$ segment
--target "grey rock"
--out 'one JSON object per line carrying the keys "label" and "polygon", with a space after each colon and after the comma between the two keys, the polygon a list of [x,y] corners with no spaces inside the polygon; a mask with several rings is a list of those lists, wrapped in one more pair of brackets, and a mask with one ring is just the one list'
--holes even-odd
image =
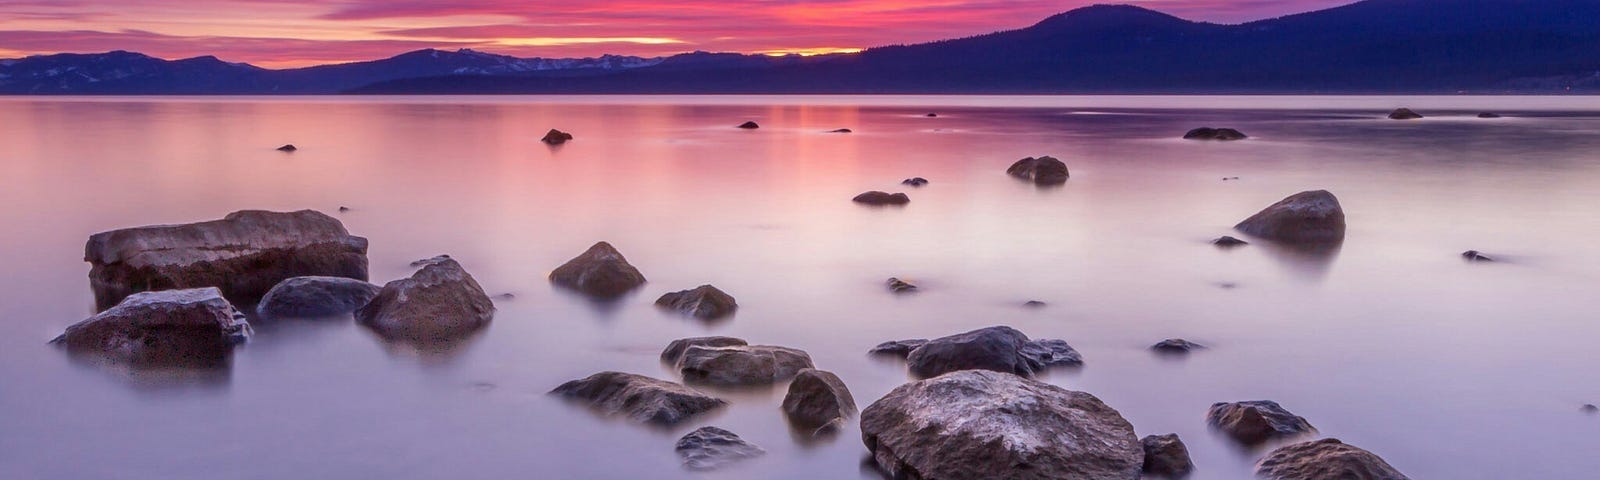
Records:
{"label": "grey rock", "polygon": [[455,261],[447,256],[440,256],[427,263],[409,278],[392,281],[386,284],[375,298],[355,312],[356,319],[387,339],[415,342],[444,342],[463,337],[488,325],[496,310],[491,300],[474,278]]}
{"label": "grey rock", "polygon": [[1028,157],[1017,161],[1007,169],[1007,174],[1020,179],[1031,181],[1038,185],[1057,185],[1064,184],[1070,176],[1067,167],[1062,161],[1048,156],[1036,157]]}
{"label": "grey rock", "polygon": [[720,428],[707,426],[696,430],[679,439],[675,446],[676,451],[682,459],[685,467],[690,470],[701,471],[714,470],[735,463],[764,455],[765,450],[744,440],[732,432]]}
{"label": "grey rock", "polygon": [[929,341],[925,339],[909,339],[895,341],[883,342],[869,350],[869,354],[895,356],[904,359],[916,348],[926,344]]}
{"label": "grey rock", "polygon": [[1042,308],[1048,306],[1046,302],[1035,300],[1031,300],[1024,303],[1022,306],[1030,308]]}
{"label": "grey rock", "polygon": [[815,367],[807,352],[787,347],[754,345],[713,347],[696,345],[687,347],[675,365],[687,382],[720,385],[762,385],[794,377],[802,369]]}
{"label": "grey rock", "polygon": [[1220,128],[1202,127],[1191,130],[1184,135],[1183,139],[1197,140],[1232,141],[1241,140],[1249,137],[1236,129],[1228,128]]}
{"label": "grey rock", "polygon": [[1065,342],[1060,340],[1031,340],[1021,332],[1010,327],[996,326],[930,340],[911,350],[906,358],[911,373],[918,378],[929,378],[956,371],[978,369],[1008,373],[1030,377],[1036,372],[1055,366],[1082,365],[1082,357]]}
{"label": "grey rock", "polygon": [[551,394],[583,403],[602,414],[625,417],[635,422],[663,426],[672,426],[696,416],[725,406],[728,402],[704,394],[679,384],[633,374],[617,372],[601,372],[579,380],[569,381],[552,390]]}
{"label": "grey rock", "polygon": [[266,317],[293,318],[322,317],[351,313],[368,303],[378,295],[382,287],[363,281],[340,277],[307,276],[286,279],[270,290],[257,306],[257,312]]}
{"label": "grey rock", "polygon": [[1259,237],[1288,242],[1320,244],[1342,241],[1345,235],[1345,215],[1337,198],[1327,190],[1318,190],[1297,193],[1274,204],[1236,225],[1235,230]]}
{"label": "grey rock", "polygon": [[710,285],[702,285],[694,289],[668,293],[659,298],[654,304],[660,307],[676,311],[695,318],[708,320],[721,318],[732,314],[737,310],[738,306],[734,297]]}
{"label": "grey rock", "polygon": [[1480,252],[1475,250],[1469,250],[1460,254],[1466,261],[1473,262],[1490,262],[1494,261],[1493,258],[1484,255]]}
{"label": "grey rock", "polygon": [[1143,473],[1147,476],[1170,478],[1182,478],[1188,476],[1195,468],[1185,445],[1176,434],[1148,435],[1141,440],[1144,451]]}
{"label": "grey rock", "polygon": [[646,279],[620,252],[608,243],[603,241],[595,244],[582,254],[570,260],[553,271],[548,277],[552,283],[600,298],[613,298],[628,292],[645,283]]}
{"label": "grey rock", "polygon": [[1293,444],[1278,448],[1270,453],[1257,464],[1256,473],[1258,477],[1267,480],[1409,480],[1406,476],[1376,455],[1363,449],[1343,443],[1339,439],[1329,438]]}
{"label": "grey rock", "polygon": [[1389,119],[1400,120],[1407,120],[1424,118],[1423,116],[1407,108],[1398,108],[1390,113],[1388,116]]}
{"label": "grey rock", "polygon": [[815,431],[821,429],[838,420],[850,418],[858,412],[852,395],[840,378],[830,372],[808,368],[799,371],[791,382],[781,407],[789,419],[795,424]]}
{"label": "grey rock", "polygon": [[1242,444],[1251,445],[1261,444],[1267,441],[1298,436],[1317,432],[1303,417],[1292,414],[1275,402],[1262,400],[1260,401],[1228,402],[1212,404],[1207,415],[1208,423]]}
{"label": "grey rock", "polygon": [[898,205],[904,205],[910,202],[909,197],[903,193],[890,193],[879,191],[867,191],[856,196],[851,200],[856,203],[875,206]]}
{"label": "grey rock", "polygon": [[1193,350],[1207,348],[1203,345],[1183,339],[1175,339],[1166,339],[1155,344],[1150,347],[1153,350],[1160,353],[1179,354],[1187,353]]}
{"label": "grey rock", "polygon": [[1229,248],[1247,245],[1249,242],[1230,236],[1222,236],[1212,241],[1211,244],[1224,248]]}
{"label": "grey rock", "polygon": [[916,291],[919,288],[915,285],[895,277],[892,277],[885,281],[887,286],[893,293],[908,293]]}
{"label": "grey rock", "polygon": [[680,361],[687,350],[691,347],[697,346],[704,347],[713,347],[744,346],[748,345],[747,341],[738,338],[721,336],[709,336],[707,337],[699,337],[679,339],[672,342],[665,348],[660,357],[662,362],[675,367]]}
{"label": "grey rock", "polygon": [[1029,363],[1031,369],[1036,372],[1059,366],[1081,366],[1083,362],[1081,355],[1066,342],[1058,339],[1043,339],[1026,342],[1020,352]]}
{"label": "grey rock", "polygon": [[1477,115],[1478,118],[1486,119],[1490,119],[1501,118],[1502,116],[1498,114],[1490,112],[1484,112]]}
{"label": "grey rock", "polygon": [[252,331],[244,315],[223,298],[218,288],[202,288],[134,293],[126,297],[117,305],[69,327],[51,342],[63,346],[71,353],[93,355],[116,362],[139,366],[213,366],[225,362],[233,346],[247,339]]}

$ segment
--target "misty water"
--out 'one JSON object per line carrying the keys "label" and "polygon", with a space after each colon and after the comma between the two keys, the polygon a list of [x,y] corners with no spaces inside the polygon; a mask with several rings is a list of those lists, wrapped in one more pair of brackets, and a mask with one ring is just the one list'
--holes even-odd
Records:
{"label": "misty water", "polygon": [[[1600,417],[1579,410],[1599,400],[1600,290],[1600,99],[1554,97],[717,97],[421,97],[0,99],[0,246],[7,256],[0,282],[0,479],[581,478],[873,479],[855,422],[832,441],[801,441],[778,409],[786,388],[704,389],[733,403],[717,413],[665,430],[609,419],[545,394],[563,382],[608,369],[678,380],[657,356],[672,339],[715,334],[799,348],[845,381],[862,408],[909,379],[902,364],[866,355],[880,341],[941,336],[992,325],[1011,325],[1035,338],[1064,338],[1085,356],[1083,369],[1053,370],[1041,380],[1094,394],[1121,412],[1141,435],[1176,432],[1188,443],[1201,479],[1245,479],[1263,452],[1235,446],[1204,424],[1213,402],[1270,399],[1305,417],[1325,435],[1371,450],[1413,478],[1580,478],[1600,468]],[[457,349],[421,352],[385,342],[349,319],[255,322],[256,336],[219,371],[140,371],[82,364],[45,342],[94,312],[82,250],[89,234],[117,228],[215,219],[237,209],[305,209],[331,213],[370,242],[371,276],[377,284],[410,275],[409,261],[448,252],[492,294],[509,293],[487,331]],[[1259,242],[1229,251],[1208,244],[1242,219],[1289,194],[1314,188],[1335,192],[1348,214],[1348,239],[1335,251],[1308,255]],[[613,243],[650,279],[646,286],[615,303],[599,304],[550,287],[547,272],[601,239]],[[686,472],[672,449],[677,437],[704,424],[726,428],[769,450],[766,456],[714,473]],[[738,315],[716,324],[687,319],[651,305],[657,295],[710,283],[738,297]],[[1003,174],[1012,161],[1042,154],[1064,159],[1072,178],[1061,188],[1039,188]],[[904,208],[867,208],[849,200],[866,190],[905,191],[913,200]],[[1238,127],[1252,138],[1229,144],[1178,139],[1198,126]],[[1173,336],[1213,347],[1179,359],[1153,355],[1146,347]],[[882,283],[893,275],[921,285],[916,295],[892,295]],[[537,141],[551,127],[577,137],[558,148]],[[1394,122],[1383,115],[1405,105],[1429,118]],[[1459,255],[1472,248],[1499,261],[1468,264]],[[932,181],[916,190],[899,184],[913,175]]]}

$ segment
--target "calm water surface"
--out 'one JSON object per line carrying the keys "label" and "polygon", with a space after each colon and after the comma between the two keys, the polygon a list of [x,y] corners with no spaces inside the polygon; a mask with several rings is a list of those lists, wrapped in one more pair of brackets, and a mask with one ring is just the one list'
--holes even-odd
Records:
{"label": "calm water surface", "polygon": [[[1600,302],[1600,100],[1587,98],[1175,97],[406,97],[400,98],[0,99],[0,247],[7,255],[0,286],[0,479],[551,478],[872,479],[855,426],[830,443],[796,441],[778,409],[786,385],[715,393],[734,402],[722,412],[668,431],[605,419],[543,394],[564,381],[611,369],[675,379],[656,357],[670,339],[713,334],[802,348],[848,383],[862,407],[907,380],[903,366],[864,355],[877,342],[1006,324],[1034,336],[1066,339],[1086,356],[1086,367],[1044,376],[1048,382],[1093,393],[1121,411],[1141,434],[1176,432],[1187,442],[1203,479],[1245,479],[1260,453],[1235,447],[1205,428],[1204,413],[1212,402],[1271,398],[1310,420],[1322,433],[1374,451],[1414,478],[1584,478],[1600,468],[1600,417],[1579,413],[1579,405],[1600,402],[1595,346]],[[420,352],[389,345],[351,322],[256,322],[258,335],[218,372],[132,372],[80,365],[44,342],[93,312],[81,249],[88,234],[121,227],[206,220],[240,209],[337,209],[350,230],[371,239],[372,278],[379,283],[408,275],[408,262],[446,252],[460,260],[492,294],[512,293],[485,334],[455,350]],[[1348,214],[1349,238],[1336,252],[1309,256],[1257,244],[1227,252],[1206,244],[1245,216],[1289,194],[1321,187],[1338,194]],[[649,285],[619,303],[601,306],[550,288],[546,274],[599,239],[611,241],[650,278]],[[678,435],[707,424],[728,428],[771,451],[766,457],[712,475],[685,472],[671,448]],[[656,310],[656,295],[708,283],[734,294],[742,306],[735,319],[710,325]],[[1003,175],[1011,161],[1040,154],[1063,158],[1073,174],[1066,187],[1042,190]],[[897,190],[910,175],[931,179],[904,209],[866,209],[848,201],[862,190]],[[1153,356],[1145,347],[1172,336],[1214,346],[1181,361]],[[1239,127],[1251,140],[1225,144],[1178,141],[1189,127]],[[894,275],[923,285],[918,295],[891,296],[880,282]],[[552,126],[575,133],[577,140],[557,148],[537,141]],[[1380,118],[1402,104],[1430,116],[1410,123]],[[1471,248],[1505,260],[1467,265],[1457,254]],[[1481,109],[1504,113],[1503,120],[1474,119]],[[762,123],[756,132],[732,128],[747,119]],[[1031,298],[1050,302],[1043,310],[1019,307]],[[286,142],[302,148],[292,155],[272,150]]]}

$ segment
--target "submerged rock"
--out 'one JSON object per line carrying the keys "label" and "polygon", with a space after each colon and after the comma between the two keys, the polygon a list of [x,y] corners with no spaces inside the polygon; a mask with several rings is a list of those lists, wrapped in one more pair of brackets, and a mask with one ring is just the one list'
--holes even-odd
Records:
{"label": "submerged rock", "polygon": [[915,285],[895,277],[891,277],[885,281],[887,286],[893,293],[906,293],[913,292],[919,288]]}
{"label": "submerged rock", "polygon": [[1046,156],[1036,158],[1028,157],[1016,162],[1007,169],[1007,174],[1020,179],[1031,181],[1038,185],[1057,185],[1064,184],[1069,177],[1067,166],[1061,161],[1055,158]]}
{"label": "submerged rock", "polygon": [[1186,446],[1176,434],[1148,435],[1140,440],[1145,454],[1142,471],[1147,476],[1171,478],[1182,478],[1193,472],[1194,467]]}
{"label": "submerged rock", "polygon": [[910,186],[915,187],[921,187],[926,185],[930,182],[928,180],[922,177],[912,177],[914,178],[909,178],[902,181],[901,184]]}
{"label": "submerged rock", "polygon": [[634,289],[646,282],[645,277],[617,250],[608,243],[603,241],[595,244],[582,254],[570,260],[553,271],[549,276],[551,282],[595,297],[608,298],[617,297]]}
{"label": "submerged rock", "polygon": [[720,428],[708,426],[696,430],[680,438],[675,446],[675,450],[682,459],[686,468],[697,471],[714,470],[730,464],[765,455],[765,450],[744,440],[732,432]]}
{"label": "submerged rock", "polygon": [[1034,479],[1138,479],[1143,465],[1143,447],[1129,422],[1095,396],[1004,373],[981,371],[963,371],[901,385],[862,411],[861,426],[864,442],[877,466],[892,478],[1011,480]]}
{"label": "submerged rock", "polygon": [[875,355],[885,355],[894,356],[904,359],[909,355],[911,351],[929,342],[925,339],[909,339],[881,343],[869,350],[868,354]]}
{"label": "submerged rock", "polygon": [[1585,413],[1592,414],[1600,413],[1600,407],[1593,404],[1586,404],[1580,407],[1580,411]]}
{"label": "submerged rock", "polygon": [[292,144],[286,144],[275,149],[278,151],[285,152],[294,152],[298,150],[296,146]]}
{"label": "submerged rock", "polygon": [[609,371],[595,374],[580,380],[568,381],[549,393],[584,403],[602,414],[625,417],[635,422],[665,426],[675,425],[698,415],[727,405],[726,401],[706,395],[682,385],[639,375]]}
{"label": "submerged rock", "polygon": [[1495,261],[1490,257],[1486,256],[1475,250],[1469,250],[1460,254],[1466,261],[1473,262],[1490,262]]}
{"label": "submerged rock", "polygon": [[99,310],[109,308],[131,294],[142,291],[218,287],[225,298],[241,304],[254,303],[279,282],[297,276],[331,276],[367,280],[367,239],[350,235],[339,220],[316,211],[276,212],[247,210],[232,213],[220,220],[180,225],[136,227],[95,234],[87,240],[84,259],[91,264],[90,281]]}
{"label": "submerged rock", "polygon": [[1477,115],[1478,118],[1487,119],[1501,118],[1502,116],[1498,114],[1490,112],[1484,112]]}
{"label": "submerged rock", "polygon": [[1024,307],[1031,308],[1042,308],[1048,306],[1046,302],[1035,300],[1029,300],[1023,304]]}
{"label": "submerged rock", "polygon": [[702,285],[694,289],[668,293],[659,298],[655,303],[657,306],[677,311],[695,318],[710,320],[724,317],[732,314],[739,308],[734,297],[710,285]]}
{"label": "submerged rock", "polygon": [[1210,242],[1214,245],[1224,248],[1229,248],[1247,245],[1249,242],[1230,236],[1222,236]]}
{"label": "submerged rock", "polygon": [[372,301],[354,312],[358,321],[386,338],[416,342],[443,342],[462,337],[488,325],[497,309],[478,283],[455,260],[443,255],[426,264],[409,278],[392,281],[386,284]]}
{"label": "submerged rock", "polygon": [[808,368],[799,371],[791,382],[781,407],[792,423],[808,429],[817,430],[836,424],[838,420],[847,419],[855,415],[857,408],[852,395],[840,378],[830,372]]}
{"label": "submerged rock", "polygon": [[762,385],[794,377],[800,370],[815,367],[807,352],[787,347],[758,345],[734,345],[717,347],[697,345],[689,345],[674,365],[687,382],[721,385]]}
{"label": "submerged rock", "polygon": [[1160,353],[1179,354],[1187,353],[1193,350],[1208,348],[1203,345],[1183,339],[1166,339],[1151,346],[1150,349]]}
{"label": "submerged rock", "polygon": [[[911,373],[920,378],[929,378],[960,370],[988,370],[1030,377],[1036,372],[1053,366],[1082,365],[1081,356],[1062,340],[1046,340],[1034,341],[1011,327],[995,326],[926,341],[909,351],[906,358]],[[908,345],[915,341],[904,341]]]}
{"label": "submerged rock", "polygon": [[890,193],[879,191],[868,191],[855,196],[852,200],[853,202],[868,205],[878,206],[891,205],[904,205],[910,202],[909,197],[903,193]]}
{"label": "submerged rock", "polygon": [[1208,423],[1242,444],[1254,445],[1277,439],[1297,436],[1317,431],[1304,418],[1291,413],[1274,401],[1251,401],[1216,403],[1211,406],[1207,415]]}
{"label": "submerged rock", "polygon": [[930,112],[925,115],[925,117],[930,117],[928,118],[937,117],[939,116],[935,113]]}
{"label": "submerged rock", "polygon": [[1248,137],[1238,130],[1230,128],[1220,128],[1202,127],[1191,130],[1184,135],[1183,139],[1196,140],[1204,140],[1227,141],[1241,140]]}
{"label": "submerged rock", "polygon": [[1274,450],[1257,464],[1256,473],[1259,478],[1270,480],[1409,480],[1406,476],[1373,453],[1344,443],[1337,439],[1329,438],[1288,445]]}
{"label": "submerged rock", "polygon": [[1407,108],[1399,108],[1389,113],[1388,118],[1396,120],[1401,120],[1420,119],[1425,117]]}
{"label": "submerged rock", "polygon": [[542,142],[553,145],[559,145],[571,140],[574,138],[572,134],[555,129],[550,129],[541,139]]}
{"label": "submerged rock", "polygon": [[259,314],[268,317],[305,318],[341,315],[353,312],[368,303],[377,296],[381,287],[364,281],[338,277],[309,276],[286,279],[271,289],[256,307]]}
{"label": "submerged rock", "polygon": [[672,341],[664,350],[660,356],[662,362],[675,367],[688,349],[695,346],[708,347],[744,346],[748,344],[745,340],[733,337],[717,336],[686,338]]}
{"label": "submerged rock", "polygon": [[852,133],[852,130],[848,128],[838,128],[840,129],[831,130],[826,133]]}
{"label": "submerged rock", "polygon": [[1057,366],[1079,366],[1083,364],[1082,356],[1063,340],[1055,339],[1043,339],[1025,343],[1021,351],[1024,358],[1028,360],[1031,367],[1035,372]]}
{"label": "submerged rock", "polygon": [[756,129],[760,128],[756,122],[752,121],[748,121],[738,125],[737,129],[738,128],[743,129]]}
{"label": "submerged rock", "polygon": [[1325,189],[1294,194],[1268,207],[1236,225],[1234,229],[1247,234],[1280,241],[1302,243],[1332,243],[1342,241],[1346,230],[1345,215],[1337,198]]}
{"label": "submerged rock", "polygon": [[114,361],[139,366],[210,366],[224,362],[233,345],[245,341],[252,331],[244,315],[223,298],[218,288],[203,288],[134,293],[115,306],[69,327],[50,343],[62,345],[70,352],[77,354],[90,354]]}

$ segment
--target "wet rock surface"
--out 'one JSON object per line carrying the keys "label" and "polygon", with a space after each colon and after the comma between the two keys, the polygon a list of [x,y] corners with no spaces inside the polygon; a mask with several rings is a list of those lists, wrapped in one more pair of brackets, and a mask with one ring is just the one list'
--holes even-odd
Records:
{"label": "wet rock surface", "polygon": [[691,347],[697,346],[704,347],[713,347],[744,346],[748,345],[747,341],[739,338],[720,336],[708,336],[679,339],[672,341],[663,351],[660,356],[662,362],[675,367],[682,358],[684,353]]}
{"label": "wet rock surface", "polygon": [[113,307],[66,328],[65,332],[50,342],[65,347],[69,352],[136,366],[206,367],[224,363],[233,346],[246,340],[252,331],[244,315],[223,298],[218,288],[204,288],[142,292],[130,295]]}
{"label": "wet rock surface", "polygon": [[1176,434],[1148,435],[1141,440],[1145,456],[1142,470],[1145,475],[1160,478],[1182,478],[1192,473],[1195,467],[1191,459],[1186,446]]}
{"label": "wet rock surface", "polygon": [[1316,432],[1315,428],[1305,419],[1290,412],[1274,401],[1260,401],[1226,402],[1213,404],[1208,411],[1207,418],[1208,424],[1226,434],[1237,442],[1248,445],[1257,445],[1267,441],[1298,436]]}
{"label": "wet rock surface", "polygon": [[744,440],[732,432],[716,427],[706,426],[691,432],[680,438],[675,446],[675,450],[683,460],[685,468],[696,471],[714,470],[736,463],[764,455],[765,450]]}
{"label": "wet rock surface", "polygon": [[1285,242],[1319,244],[1335,243],[1343,240],[1346,228],[1344,212],[1337,198],[1325,189],[1294,194],[1266,208],[1236,225],[1235,229],[1246,234]]}
{"label": "wet rock surface", "polygon": [[1048,156],[1036,157],[1028,157],[1020,160],[1011,165],[1007,170],[1007,174],[1017,178],[1030,181],[1043,186],[1064,184],[1070,176],[1067,167],[1062,161]]}
{"label": "wet rock surface", "polygon": [[1273,451],[1257,464],[1256,474],[1260,478],[1270,480],[1409,480],[1406,476],[1376,455],[1363,449],[1343,443],[1337,439],[1329,438],[1284,446]]}
{"label": "wet rock surface", "polygon": [[736,345],[716,347],[697,345],[686,347],[674,366],[682,374],[685,382],[718,385],[762,385],[794,377],[800,370],[814,367],[810,356],[804,351],[787,347],[760,345]]}
{"label": "wet rock surface", "polygon": [[925,339],[910,339],[906,340],[902,340],[883,342],[869,350],[868,354],[877,355],[894,356],[904,359],[916,348],[926,344],[929,341]]}
{"label": "wet rock surface", "polygon": [[356,320],[386,338],[416,342],[446,342],[463,337],[488,325],[496,310],[491,300],[474,278],[463,269],[459,263],[447,256],[440,256],[430,261],[410,277],[387,283],[371,301],[355,312]]}
{"label": "wet rock surface", "polygon": [[831,372],[807,368],[799,371],[791,382],[781,407],[789,420],[799,427],[812,430],[819,430],[836,423],[837,420],[848,419],[857,413],[857,408],[852,395],[841,379]]}
{"label": "wet rock surface", "polygon": [[548,277],[552,283],[598,298],[613,298],[624,294],[645,283],[646,279],[618,250],[606,242],[598,242],[582,254],[570,260],[553,271]]}
{"label": "wet rock surface", "polygon": [[365,305],[378,295],[381,287],[367,282],[348,278],[311,276],[286,279],[268,291],[257,307],[257,312],[265,317],[292,318],[324,317],[351,313]]}
{"label": "wet rock surface", "polygon": [[662,296],[654,303],[660,307],[676,311],[689,316],[705,320],[719,319],[731,315],[736,312],[738,306],[734,297],[711,285],[702,285],[693,289],[669,293]]}
{"label": "wet rock surface", "polygon": [[920,378],[929,378],[960,370],[987,370],[1027,376],[1051,367],[1083,364],[1081,356],[1065,342],[1060,340],[1031,340],[1019,331],[1009,327],[995,326],[931,340],[905,340],[881,344],[870,353],[898,355],[900,351],[906,351],[905,357],[912,374]]}
{"label": "wet rock surface", "polygon": [[701,393],[683,385],[634,374],[615,372],[601,372],[582,379],[566,382],[549,393],[585,404],[601,414],[625,417],[635,422],[663,426],[674,425],[706,412],[725,406],[727,402]]}

